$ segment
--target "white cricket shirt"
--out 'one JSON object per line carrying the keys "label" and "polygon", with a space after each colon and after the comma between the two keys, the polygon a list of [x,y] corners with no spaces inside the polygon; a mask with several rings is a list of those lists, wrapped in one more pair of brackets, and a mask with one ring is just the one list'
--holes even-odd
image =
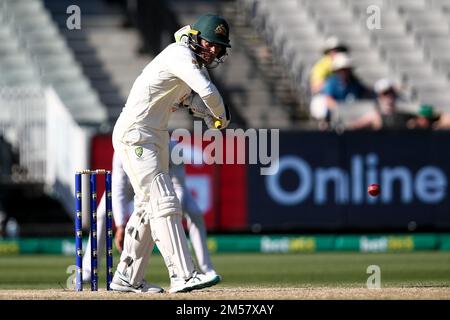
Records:
{"label": "white cricket shirt", "polygon": [[194,54],[185,42],[171,43],[145,67],[134,83],[131,90],[125,106],[120,115],[115,127],[115,136],[121,139],[131,129],[137,129],[140,133],[140,142],[149,134],[155,130],[167,130],[168,123],[172,107],[180,104],[193,90],[201,97],[205,104],[215,116],[220,117],[225,111],[222,98],[216,87],[211,81],[205,71],[199,65]]}

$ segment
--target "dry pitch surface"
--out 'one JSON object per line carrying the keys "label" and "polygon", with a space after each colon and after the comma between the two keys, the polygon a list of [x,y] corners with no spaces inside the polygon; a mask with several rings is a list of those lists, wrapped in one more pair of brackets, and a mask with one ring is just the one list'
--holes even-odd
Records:
{"label": "dry pitch surface", "polygon": [[[87,285],[81,293],[66,289],[64,285],[73,274],[66,269],[73,264],[73,257],[52,255],[26,255],[2,257],[0,265],[0,299],[81,300],[89,299],[130,300],[144,299],[155,300],[314,300],[416,300],[442,299],[450,300],[450,252],[416,252],[376,254],[347,253],[281,254],[217,254],[212,257],[215,264],[225,280],[216,286],[206,289],[189,293],[173,294],[145,294],[106,292],[100,280],[100,292],[90,292]],[[167,270],[161,258],[156,256],[145,278],[167,289],[169,284]],[[367,289],[366,285],[369,275],[366,268],[372,265],[380,266],[381,273],[381,289]],[[98,278],[104,279],[103,267]]]}
{"label": "dry pitch surface", "polygon": [[167,293],[157,294],[145,294],[110,292],[103,290],[96,292],[85,291],[81,292],[76,292],[60,289],[30,290],[0,290],[0,299],[5,300],[116,300],[139,300],[143,299],[154,300],[273,300],[320,300],[322,299],[333,300],[426,300],[430,299],[437,300],[450,300],[450,287],[414,287],[392,288],[369,289],[365,288],[332,288],[328,287],[316,288],[279,288],[231,287],[229,288],[213,288],[187,293],[171,294]]}

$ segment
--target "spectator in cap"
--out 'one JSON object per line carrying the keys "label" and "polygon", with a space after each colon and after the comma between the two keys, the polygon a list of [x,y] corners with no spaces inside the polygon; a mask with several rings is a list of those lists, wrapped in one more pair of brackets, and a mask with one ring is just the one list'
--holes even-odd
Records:
{"label": "spectator in cap", "polygon": [[367,113],[350,125],[349,129],[370,129],[374,130],[387,129],[406,129],[408,120],[410,120],[413,116],[412,114],[398,111],[398,102],[400,98],[400,90],[393,80],[386,78],[382,78],[375,83],[374,87],[374,91],[376,95],[376,108]]}
{"label": "spectator in cap", "polygon": [[326,97],[327,109],[332,110],[339,103],[351,102],[355,100],[371,98],[374,98],[373,91],[366,87],[361,81],[353,72],[353,65],[349,56],[344,53],[337,53],[333,59],[332,64],[333,73],[326,81],[321,91]]}
{"label": "spectator in cap", "polygon": [[313,95],[319,92],[322,88],[324,84],[326,79],[332,74],[332,61],[334,56],[338,53],[348,53],[349,51],[347,47],[336,37],[330,37],[325,40],[323,50],[323,54],[321,58],[314,64],[311,70],[310,79],[310,90]]}
{"label": "spectator in cap", "polygon": [[417,112],[416,116],[408,121],[407,125],[409,129],[414,129],[431,130],[436,122],[440,119],[440,115],[435,111],[433,106],[428,104],[422,104],[419,108]]}
{"label": "spectator in cap", "polygon": [[310,105],[311,116],[318,121],[319,129],[323,130],[328,129],[332,110],[337,107],[338,104],[344,104],[347,102],[352,102],[356,100],[369,98],[373,100],[374,96],[372,91],[365,86],[353,72],[353,65],[349,56],[344,53],[336,53],[332,61],[331,68],[332,72],[331,76],[327,78],[324,85],[319,94],[312,97]]}

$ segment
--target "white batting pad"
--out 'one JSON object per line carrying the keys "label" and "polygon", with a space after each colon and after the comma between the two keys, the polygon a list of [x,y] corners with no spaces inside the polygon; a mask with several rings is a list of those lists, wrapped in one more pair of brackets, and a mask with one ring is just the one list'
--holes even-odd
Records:
{"label": "white batting pad", "polygon": [[194,270],[192,258],[189,251],[186,236],[182,224],[182,213],[180,204],[173,187],[170,176],[166,173],[160,173],[154,179],[151,185],[150,206],[151,208],[150,221],[153,238],[165,261],[171,277],[190,278]]}
{"label": "white batting pad", "polygon": [[150,254],[153,250],[154,244],[151,234],[150,225],[147,214],[144,210],[135,210],[127,224],[124,242],[124,246],[117,269],[127,281],[134,286],[139,286],[143,281]]}

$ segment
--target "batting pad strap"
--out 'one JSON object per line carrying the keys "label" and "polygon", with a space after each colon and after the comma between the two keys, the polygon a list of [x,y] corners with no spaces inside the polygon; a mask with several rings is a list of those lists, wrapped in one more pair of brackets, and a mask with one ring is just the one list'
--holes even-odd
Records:
{"label": "batting pad strap", "polygon": [[168,197],[163,197],[159,199],[155,199],[155,200],[150,202],[152,202],[152,208],[153,216],[156,217],[166,217],[172,215],[180,215],[181,217],[181,210],[178,198],[175,196],[166,196]]}
{"label": "batting pad strap", "polygon": [[152,216],[156,218],[161,217],[165,217],[175,215],[182,215],[181,205],[177,197],[171,180],[169,175],[165,173],[159,173],[154,179],[151,186],[150,203]]}

